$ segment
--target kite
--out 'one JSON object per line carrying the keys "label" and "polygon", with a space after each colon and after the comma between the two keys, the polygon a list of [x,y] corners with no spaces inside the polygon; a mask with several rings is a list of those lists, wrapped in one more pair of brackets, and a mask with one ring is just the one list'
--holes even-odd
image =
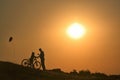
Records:
{"label": "kite", "polygon": [[13,39],[13,37],[10,37],[9,40],[10,43]]}

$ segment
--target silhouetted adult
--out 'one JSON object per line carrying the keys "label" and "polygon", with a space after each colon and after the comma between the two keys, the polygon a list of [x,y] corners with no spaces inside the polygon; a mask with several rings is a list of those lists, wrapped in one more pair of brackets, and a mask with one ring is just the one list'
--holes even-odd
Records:
{"label": "silhouetted adult", "polygon": [[40,50],[40,56],[39,54],[41,61],[41,63],[43,70],[46,70],[45,65],[45,60],[44,56],[44,52],[40,47],[39,52]]}

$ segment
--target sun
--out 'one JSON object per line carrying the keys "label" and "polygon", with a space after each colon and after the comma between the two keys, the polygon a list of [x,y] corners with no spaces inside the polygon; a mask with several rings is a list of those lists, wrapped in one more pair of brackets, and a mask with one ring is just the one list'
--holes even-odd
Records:
{"label": "sun", "polygon": [[78,39],[84,36],[85,32],[85,29],[83,25],[76,23],[71,24],[68,28],[67,31],[66,31],[68,36],[74,39]]}

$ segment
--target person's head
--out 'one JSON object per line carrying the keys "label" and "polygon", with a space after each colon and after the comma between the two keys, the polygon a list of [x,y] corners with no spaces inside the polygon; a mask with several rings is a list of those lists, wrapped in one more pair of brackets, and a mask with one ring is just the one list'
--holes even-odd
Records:
{"label": "person's head", "polygon": [[39,47],[39,51],[42,51],[41,47],[40,49]]}
{"label": "person's head", "polygon": [[34,51],[33,53],[32,51],[32,55],[35,55]]}

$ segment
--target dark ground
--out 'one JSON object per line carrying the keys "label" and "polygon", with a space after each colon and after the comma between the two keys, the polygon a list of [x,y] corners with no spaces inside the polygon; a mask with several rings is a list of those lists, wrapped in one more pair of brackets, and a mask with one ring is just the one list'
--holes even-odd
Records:
{"label": "dark ground", "polygon": [[4,62],[0,61],[0,80],[120,80],[120,75],[109,75],[109,76],[105,74],[101,73],[91,73],[88,71],[82,71],[78,73],[74,71],[69,73],[66,73],[60,70],[61,69],[46,70],[46,71],[31,69],[33,68],[24,67],[20,65],[8,62]]}

